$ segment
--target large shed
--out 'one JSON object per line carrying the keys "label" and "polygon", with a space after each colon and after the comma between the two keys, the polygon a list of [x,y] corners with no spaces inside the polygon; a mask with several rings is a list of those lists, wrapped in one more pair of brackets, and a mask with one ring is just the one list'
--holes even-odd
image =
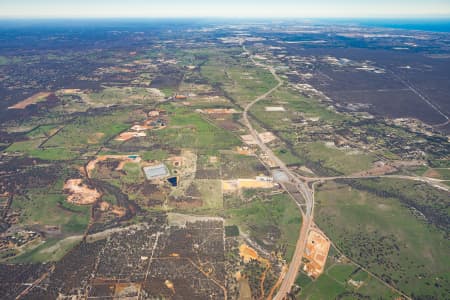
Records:
{"label": "large shed", "polygon": [[147,179],[150,180],[163,178],[169,175],[169,172],[167,168],[164,164],[159,164],[157,165],[144,167],[143,170]]}

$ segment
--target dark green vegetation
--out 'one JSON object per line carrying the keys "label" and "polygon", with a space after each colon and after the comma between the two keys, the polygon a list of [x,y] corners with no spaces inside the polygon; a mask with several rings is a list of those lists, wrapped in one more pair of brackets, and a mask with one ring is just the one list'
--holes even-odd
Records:
{"label": "dark green vegetation", "polygon": [[[449,277],[446,266],[449,264],[448,251],[450,243],[442,231],[425,220],[419,211],[410,209],[407,203],[398,196],[386,193],[382,197],[383,185],[375,184],[366,183],[365,185],[380,190],[376,194],[355,189],[343,184],[329,183],[320,187],[317,194],[316,209],[316,222],[345,254],[377,275],[385,281],[417,299],[442,299],[448,293]],[[420,196],[415,201],[419,202],[426,207],[427,203]],[[407,197],[408,191],[403,191],[402,197]],[[393,181],[392,185],[405,183]],[[389,184],[385,189],[389,192]]]}
{"label": "dark green vegetation", "polygon": [[225,226],[225,233],[226,237],[232,237],[239,236],[239,227],[235,225],[231,225],[229,226]]}
{"label": "dark green vegetation", "polygon": [[381,198],[398,198],[404,206],[406,208],[419,219],[423,221],[434,225],[441,229],[444,233],[448,235],[450,228],[450,219],[448,213],[449,202],[448,193],[432,187],[425,183],[411,181],[407,180],[391,179],[381,179],[363,180],[343,180],[341,181],[353,187],[376,195]]}

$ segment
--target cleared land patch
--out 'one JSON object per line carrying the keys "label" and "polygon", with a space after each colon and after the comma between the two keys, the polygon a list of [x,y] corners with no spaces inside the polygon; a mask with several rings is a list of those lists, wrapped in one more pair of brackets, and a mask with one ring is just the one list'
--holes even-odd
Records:
{"label": "cleared land patch", "polygon": [[67,201],[70,203],[78,205],[89,205],[94,203],[100,198],[101,194],[96,189],[90,188],[87,184],[83,183],[83,179],[70,179],[65,182],[64,187],[64,191],[68,192]]}
{"label": "cleared land patch", "polygon": [[45,98],[52,94],[51,92],[40,92],[12,106],[8,107],[8,109],[24,109],[29,105],[37,103],[37,102],[45,100]]}

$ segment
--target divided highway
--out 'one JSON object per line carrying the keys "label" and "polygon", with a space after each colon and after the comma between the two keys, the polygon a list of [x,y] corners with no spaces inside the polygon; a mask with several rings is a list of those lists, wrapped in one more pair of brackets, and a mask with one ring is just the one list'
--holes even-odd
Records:
{"label": "divided highway", "polygon": [[[261,151],[281,170],[285,173],[288,178],[289,183],[294,185],[296,189],[302,196],[305,202],[304,204],[300,199],[293,197],[302,213],[302,225],[299,238],[297,242],[294,254],[291,262],[278,291],[274,298],[276,300],[280,300],[285,299],[287,295],[291,290],[300,269],[303,255],[306,245],[308,233],[313,220],[314,194],[312,190],[308,187],[307,183],[301,180],[295,173],[290,170],[282,160],[278,158],[270,148],[266,145],[263,142],[249,120],[248,113],[252,106],[268,96],[278,89],[283,83],[281,79],[276,73],[275,69],[271,66],[266,66],[255,61],[253,56],[250,53],[250,58],[255,65],[266,68],[270,71],[278,83],[275,87],[262,95],[259,96],[245,107],[243,114],[243,120],[245,125],[256,142]],[[301,209],[302,205],[305,205],[305,210]],[[243,47],[244,51],[248,53],[244,45]]]}

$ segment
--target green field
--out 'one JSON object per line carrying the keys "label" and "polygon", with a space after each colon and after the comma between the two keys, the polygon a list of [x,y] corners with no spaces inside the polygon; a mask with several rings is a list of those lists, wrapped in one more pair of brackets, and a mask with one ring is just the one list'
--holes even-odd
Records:
{"label": "green field", "polygon": [[[334,111],[329,109],[326,105],[322,104],[316,99],[304,97],[297,92],[288,88],[282,87],[270,95],[265,99],[260,101],[252,107],[251,112],[264,126],[273,130],[283,130],[290,126],[292,121],[299,118],[299,113],[302,118],[318,118],[318,120],[331,124],[340,122],[347,119],[347,117]],[[266,112],[264,108],[268,106],[282,106],[286,110],[283,112]],[[281,122],[279,121],[284,118],[291,120],[291,122]]]}
{"label": "green field", "polygon": [[97,105],[101,104],[102,106],[118,104],[150,104],[155,103],[155,100],[163,98],[164,97],[154,94],[152,90],[146,88],[130,87],[107,87],[99,92],[87,94],[90,103]]}
{"label": "green field", "polygon": [[220,180],[197,179],[194,182],[200,193],[202,198],[203,202],[202,208],[213,209],[223,209],[223,205],[222,184]]}
{"label": "green field", "polygon": [[275,79],[269,71],[263,68],[254,66],[248,59],[232,56],[226,53],[211,55],[208,60],[201,68],[201,75],[207,79],[213,85],[220,85],[223,90],[234,100],[241,106],[243,106],[251,101],[258,96],[263,94],[278,84]]}
{"label": "green field", "polygon": [[222,154],[220,157],[220,165],[221,169],[222,179],[252,178],[254,178],[259,175],[266,173],[266,170],[264,166],[256,157],[237,154]]}
{"label": "green field", "polygon": [[88,225],[90,208],[89,206],[76,206],[66,202],[66,195],[62,194],[62,188],[59,192],[49,193],[47,189],[33,189],[28,192],[25,197],[21,196],[15,197],[13,202],[12,207],[16,209],[20,209],[22,213],[20,218],[21,224],[28,225],[32,225],[36,224],[43,225],[61,226],[61,230],[66,233],[82,233]]}
{"label": "green field", "polygon": [[345,254],[385,280],[411,296],[416,297],[443,299],[447,294],[444,288],[449,286],[450,275],[447,267],[450,262],[448,252],[450,241],[435,227],[426,223],[405,206],[398,198],[378,196],[372,193],[353,189],[347,185],[337,185],[333,183],[329,183],[319,188],[316,199],[315,219],[320,228],[326,233]]}
{"label": "green field", "polygon": [[84,232],[87,228],[90,218],[90,210],[91,206],[77,206],[66,202],[66,196],[62,192],[62,187],[63,181],[59,180],[56,184],[48,188],[37,188],[29,189],[25,194],[14,196],[12,204],[12,209],[20,211],[20,224],[26,228],[34,227],[43,229],[47,226],[55,226],[59,228],[60,232],[56,237],[44,237],[43,243],[25,248],[20,256],[14,257],[9,261],[17,263],[52,261],[58,260],[64,255],[80,241]]}
{"label": "green field", "polygon": [[208,122],[199,114],[186,109],[169,106],[170,112],[170,117],[169,126],[164,129],[152,132],[148,138],[155,143],[155,138],[158,144],[176,148],[186,148],[198,150],[204,153],[210,153],[215,154],[219,150],[228,149],[241,144],[240,140],[233,134]]}
{"label": "green field", "polygon": [[72,122],[66,125],[58,134],[54,136],[43,145],[47,148],[56,147],[64,147],[77,152],[81,149],[99,146],[109,139],[115,136],[130,126],[124,123],[131,117],[128,110],[122,110],[104,114],[79,117]]}
{"label": "green field", "polygon": [[358,189],[367,191],[380,197],[389,197],[398,198],[403,204],[414,208],[412,212],[420,211],[423,216],[416,214],[423,221],[425,217],[428,223],[429,222],[447,232],[450,230],[450,222],[448,218],[449,212],[448,208],[449,204],[448,193],[439,189],[434,188],[425,183],[408,180],[379,178],[370,180],[345,180],[344,182],[349,184]]}
{"label": "green field", "polygon": [[376,157],[372,155],[359,152],[355,152],[350,150],[342,150],[332,146],[328,146],[321,142],[305,143],[298,147],[298,152],[302,153],[310,161],[316,163],[320,163],[323,167],[334,170],[338,172],[346,175],[366,170],[371,168],[372,164],[376,159]]}
{"label": "green field", "polygon": [[90,150],[96,150],[107,141],[111,139],[124,130],[131,126],[127,124],[133,116],[126,110],[109,112],[108,114],[86,115],[78,117],[71,122],[63,126],[61,130],[55,135],[50,137],[51,132],[55,130],[56,126],[52,125],[41,125],[34,130],[27,134],[28,140],[16,142],[3,151],[8,152],[21,152],[29,156],[46,160],[71,160]]}
{"label": "green field", "polygon": [[69,251],[79,243],[81,242],[83,236],[75,236],[64,239],[49,239],[37,247],[23,254],[12,259],[11,262],[16,263],[35,263],[53,261],[58,261]]}
{"label": "green field", "polygon": [[301,217],[300,212],[292,199],[286,194],[276,194],[278,195],[268,196],[263,199],[259,198],[249,203],[244,203],[235,208],[226,209],[227,224],[233,224],[238,226],[241,232],[247,234],[266,249],[277,250],[284,252],[284,257],[290,261],[298,238],[301,221]]}
{"label": "green field", "polygon": [[301,271],[296,279],[296,283],[301,289],[297,296],[298,299],[318,299],[322,300],[335,299],[395,299],[399,295],[386,286],[379,280],[373,277],[357,266],[339,255],[333,247],[331,246],[324,272],[320,277],[314,280]]}

